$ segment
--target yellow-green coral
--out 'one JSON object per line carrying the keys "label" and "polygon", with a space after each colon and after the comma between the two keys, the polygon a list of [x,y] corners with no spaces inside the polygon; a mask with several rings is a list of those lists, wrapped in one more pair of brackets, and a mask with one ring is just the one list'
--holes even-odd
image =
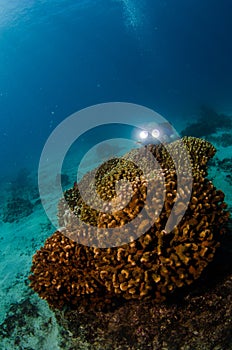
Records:
{"label": "yellow-green coral", "polygon": [[[138,238],[134,236],[134,231],[124,233],[131,236],[131,242],[118,247],[104,248],[91,247],[76,243],[70,237],[82,237],[82,244],[86,233],[79,229],[73,232],[72,223],[65,223],[65,211],[68,203],[74,214],[87,223],[100,228],[122,227],[127,223],[132,221],[140,212],[146,202],[147,192],[146,182],[141,171],[130,160],[131,152],[122,159],[114,159],[102,165],[96,175],[97,190],[99,197],[106,200],[115,196],[115,182],[122,178],[130,179],[134,193],[132,199],[124,208],[113,213],[103,213],[86,205],[82,199],[76,185],[65,193],[66,202],[62,199],[59,206],[59,218],[61,227],[65,224],[68,237],[58,231],[51,236],[33,258],[32,274],[30,278],[32,288],[53,307],[61,308],[65,305],[75,306],[81,303],[102,307],[107,303],[111,303],[114,298],[134,299],[151,298],[161,301],[165,299],[167,295],[179,287],[190,284],[201,275],[203,270],[213,258],[220,241],[220,236],[224,231],[224,227],[229,215],[227,211],[223,193],[215,188],[211,181],[206,178],[206,162],[214,155],[216,150],[209,142],[191,137],[185,137],[180,141],[176,141],[166,146],[158,145],[148,145],[149,149],[155,156],[161,167],[151,174],[157,187],[156,196],[157,202],[164,194],[164,205],[158,218],[150,228],[147,224],[152,213],[147,208],[146,217],[141,223],[144,234]],[[183,142],[190,154],[191,158],[193,183],[190,202],[184,216],[177,226],[169,233],[165,231],[165,225],[176,200],[177,192],[177,179],[175,166],[182,166],[174,163],[168,152],[169,147],[179,152],[178,142]],[[175,216],[177,219],[186,204],[180,200],[175,208]],[[165,191],[159,185],[160,171],[165,179]],[[179,189],[184,199],[188,187],[183,183]],[[87,181],[84,176],[82,184]]]}

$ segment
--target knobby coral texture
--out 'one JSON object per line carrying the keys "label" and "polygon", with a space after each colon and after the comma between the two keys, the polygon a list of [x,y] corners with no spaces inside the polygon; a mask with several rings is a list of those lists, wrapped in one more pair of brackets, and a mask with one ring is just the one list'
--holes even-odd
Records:
{"label": "knobby coral texture", "polygon": [[[220,239],[226,228],[226,223],[229,217],[222,191],[216,189],[211,181],[207,177],[207,161],[214,156],[216,151],[212,144],[202,139],[191,137],[185,137],[166,146],[160,145],[151,145],[147,146],[159,163],[160,168],[150,170],[150,177],[153,181],[153,186],[157,186],[155,199],[158,203],[160,199],[164,198],[160,214],[151,227],[145,228],[152,214],[146,207],[146,215],[138,225],[143,225],[144,233],[140,237],[135,239],[136,227],[131,226],[131,232],[126,232],[131,238],[129,243],[106,248],[98,248],[96,244],[99,237],[91,237],[94,246],[85,245],[85,237],[89,234],[79,227],[75,228],[71,220],[67,219],[67,205],[84,223],[90,223],[92,227],[108,228],[115,227],[122,227],[139,215],[145,204],[148,195],[147,184],[140,169],[130,159],[133,150],[124,157],[112,159],[101,166],[97,171],[95,179],[98,196],[105,200],[116,198],[115,185],[118,180],[125,178],[131,182],[133,190],[133,195],[130,202],[123,208],[113,213],[103,213],[87,205],[83,200],[76,184],[64,193],[64,198],[60,201],[58,214],[61,227],[65,225],[66,234],[56,231],[51,237],[47,239],[44,246],[33,257],[32,273],[29,278],[31,287],[54,308],[62,309],[65,305],[74,309],[79,305],[101,309],[120,300],[152,298],[158,302],[163,301],[176,289],[190,284],[199,277],[204,269],[213,258],[216,250],[220,243]],[[177,192],[177,167],[184,166],[181,162],[174,164],[173,160],[168,151],[170,146],[173,152],[180,152],[180,141],[188,151],[191,159],[193,184],[188,207],[181,221],[168,233],[164,230],[172,209],[175,208],[175,218],[179,216],[185,206],[185,199],[189,194],[189,188],[183,179],[180,184]],[[86,192],[94,183],[88,183],[87,174],[81,181],[81,185],[85,186]],[[161,174],[165,180],[164,187],[158,185]],[[108,238],[115,242],[115,236]],[[178,198],[178,206],[173,207]],[[81,238],[82,244],[76,242]]]}

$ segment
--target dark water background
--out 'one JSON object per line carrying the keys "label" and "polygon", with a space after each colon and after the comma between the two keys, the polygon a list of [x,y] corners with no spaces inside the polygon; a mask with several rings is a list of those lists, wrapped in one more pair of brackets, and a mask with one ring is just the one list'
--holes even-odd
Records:
{"label": "dark water background", "polygon": [[51,131],[63,120],[72,113],[80,109],[97,103],[119,101],[141,104],[154,109],[176,125],[183,120],[196,118],[201,103],[208,105],[217,110],[230,113],[232,109],[232,67],[231,63],[232,51],[232,4],[230,0],[143,0],[45,0],[26,0],[8,1],[0,0],[0,98],[1,176],[8,175],[13,176],[21,167],[36,168],[44,144]]}

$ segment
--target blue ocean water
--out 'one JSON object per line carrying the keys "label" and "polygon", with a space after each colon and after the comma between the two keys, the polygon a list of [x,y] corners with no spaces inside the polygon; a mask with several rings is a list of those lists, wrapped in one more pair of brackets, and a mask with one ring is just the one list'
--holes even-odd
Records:
{"label": "blue ocean water", "polygon": [[[17,190],[29,194],[28,186],[33,183],[34,197],[30,198],[36,208],[38,197],[35,187],[40,156],[46,141],[53,130],[66,118],[77,111],[95,104],[110,102],[129,102],[145,106],[154,110],[166,118],[180,133],[188,125],[193,125],[193,134],[204,126],[203,136],[207,134],[208,122],[213,128],[211,139],[218,142],[218,148],[222,147],[220,162],[223,158],[230,158],[232,141],[229,137],[232,127],[230,120],[232,113],[232,39],[232,4],[230,0],[174,0],[33,0],[20,0],[8,1],[0,0],[0,109],[1,163],[0,186],[3,188],[1,210],[7,201],[7,195],[11,196]],[[46,221],[45,214],[40,214],[29,223],[35,230],[31,237],[33,243],[28,243],[28,260],[22,261],[25,265],[24,278],[29,272],[31,257],[53,230]],[[20,222],[13,223],[7,220],[3,223],[4,214],[1,214],[1,223],[2,237],[18,227]],[[17,276],[14,260],[10,259],[12,265],[7,263],[7,255],[11,251],[8,246],[3,267],[3,275],[11,277],[11,268]],[[81,143],[80,159],[84,151],[93,144],[90,139]],[[27,242],[31,231],[24,233],[19,229],[20,242]],[[93,136],[95,142],[100,142],[106,135],[113,138],[114,132],[103,130],[99,141]],[[227,144],[223,146],[216,133],[227,133]],[[38,238],[36,234],[37,225],[43,225],[47,231]],[[230,189],[231,185],[219,179],[218,183]],[[202,118],[201,111],[202,105],[208,108]],[[16,252],[20,245],[15,244],[12,249]],[[9,281],[8,289],[13,280],[14,275]],[[231,168],[227,168],[227,175],[231,172]],[[31,207],[27,207],[29,216]],[[72,182],[67,181],[67,187]]]}
{"label": "blue ocean water", "polygon": [[82,108],[102,102],[121,101],[141,104],[156,110],[178,126],[178,119],[193,118],[202,103],[218,110],[231,111],[232,75],[231,56],[232,52],[231,33],[231,4],[230,0],[214,1],[187,1],[177,0],[175,4],[171,1],[135,0],[125,1],[115,0],[81,1],[63,0],[39,1],[22,0],[11,2],[0,1],[0,78],[1,156],[2,174],[17,171],[18,167],[31,165],[36,166],[43,146],[50,132],[67,116]]}

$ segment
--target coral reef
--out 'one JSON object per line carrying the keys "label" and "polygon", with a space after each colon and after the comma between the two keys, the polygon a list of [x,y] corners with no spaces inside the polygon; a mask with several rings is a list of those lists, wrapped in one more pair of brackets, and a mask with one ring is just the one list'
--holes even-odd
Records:
{"label": "coral reef", "polygon": [[226,172],[230,173],[232,168],[232,157],[230,158],[225,158],[222,160],[218,160],[217,163],[218,168],[221,169]]}
{"label": "coral reef", "polygon": [[24,190],[28,187],[28,183],[31,182],[30,177],[30,171],[26,168],[21,168],[16,175],[16,176],[11,182],[11,189],[13,193],[13,191],[17,191],[20,189]]}
{"label": "coral reef", "polygon": [[33,211],[33,205],[30,200],[18,197],[14,197],[10,199],[9,199],[7,204],[5,208],[4,209],[3,216],[2,218],[3,222],[7,222],[11,223],[15,221],[17,222],[19,220],[30,215]]}
{"label": "coral reef", "polygon": [[39,193],[37,184],[36,180],[27,168],[23,168],[18,171],[18,172],[15,177],[11,179],[11,181],[8,185],[9,187],[7,192],[12,194],[10,195],[15,198],[16,197],[27,199],[29,198],[33,201],[34,199],[39,198]]}
{"label": "coral reef", "polygon": [[217,250],[214,261],[205,269],[200,278],[187,288],[183,288],[172,294],[167,302],[158,304],[153,300],[132,300],[124,303],[113,310],[106,312],[92,310],[83,312],[81,306],[76,310],[55,311],[57,321],[65,328],[67,333],[72,334],[70,350],[78,350],[84,348],[95,350],[159,350],[163,349],[174,350],[211,350],[232,349],[232,305],[231,301],[232,289],[232,235],[224,235],[221,247]]}
{"label": "coral reef", "polygon": [[230,147],[232,144],[232,137],[231,132],[223,132],[222,134],[218,136],[214,136],[212,135],[208,137],[208,141],[209,141],[215,144],[219,145],[223,147]]}
{"label": "coral reef", "polygon": [[[82,243],[88,233],[73,226],[72,220],[66,217],[67,205],[71,208],[74,214],[83,221],[97,227],[102,227],[106,230],[111,227],[119,227],[139,216],[149,194],[147,184],[140,169],[130,160],[134,151],[129,152],[125,157],[110,160],[102,165],[98,170],[95,177],[97,191],[100,197],[105,200],[115,198],[115,187],[116,181],[125,178],[130,180],[133,190],[133,196],[130,202],[122,209],[110,214],[101,212],[86,205],[82,199],[76,184],[64,194],[65,200],[61,200],[59,207],[59,218],[61,226],[66,226],[64,231],[68,236],[58,231],[46,240],[45,244],[33,257],[32,273],[29,278],[31,287],[54,308],[62,308],[67,305],[72,309],[82,306],[100,308],[116,305],[119,300],[134,300],[151,299],[155,302],[161,302],[178,288],[190,285],[199,278],[206,266],[212,261],[225,229],[225,224],[229,217],[224,200],[224,194],[215,188],[211,181],[207,180],[207,162],[215,154],[216,150],[209,142],[191,137],[184,137],[181,141],[188,150],[191,158],[193,184],[189,205],[182,219],[169,234],[164,229],[178,195],[178,206],[174,208],[177,219],[182,211],[189,188],[184,180],[179,184],[177,194],[177,174],[178,168],[183,166],[182,162],[175,164],[169,153],[170,149],[180,157],[179,141],[175,141],[165,147],[161,145],[148,145],[147,147],[159,162],[161,168],[152,170],[150,174],[158,202],[164,196],[160,215],[151,227],[146,228],[147,221],[152,215],[148,207],[146,211],[147,219],[142,220],[143,229],[145,233],[136,239],[133,231],[125,233],[131,235],[131,242],[115,247],[102,249],[94,246],[99,237],[91,237],[93,246],[89,246],[77,243],[69,237],[82,238]],[[94,185],[88,182],[87,174],[80,183],[87,190]],[[161,172],[165,179],[165,190],[159,185]],[[109,242],[116,239],[109,234]],[[134,231],[139,228],[135,226]]]}
{"label": "coral reef", "polygon": [[2,210],[1,221],[10,223],[17,222],[22,219],[32,214],[34,210],[36,205],[40,203],[39,193],[36,178],[32,178],[32,177],[28,169],[23,168],[18,171],[15,177],[11,179],[11,181],[6,184],[7,188],[6,190],[7,200],[4,202],[2,202]]}
{"label": "coral reef", "polygon": [[13,349],[22,350],[53,349],[51,350],[65,349],[69,349],[68,343],[70,336],[66,336],[66,332],[58,326],[55,317],[38,298],[30,293],[24,293],[22,299],[11,303],[8,310],[5,314],[5,319],[0,325],[0,338],[1,350],[8,350]]}
{"label": "coral reef", "polygon": [[[231,116],[224,115],[218,113],[208,106],[202,105],[200,110],[200,114],[197,120],[192,123],[188,125],[183,131],[182,129],[181,135],[188,135],[186,136],[192,135],[196,137],[206,137],[210,136],[209,141],[213,142],[214,140],[211,135],[217,133],[215,132],[227,130],[232,128],[232,120]],[[226,145],[231,144],[231,137],[228,133],[226,136],[226,140],[223,140],[223,137],[221,137],[216,141],[220,140],[222,144],[226,146]]]}

